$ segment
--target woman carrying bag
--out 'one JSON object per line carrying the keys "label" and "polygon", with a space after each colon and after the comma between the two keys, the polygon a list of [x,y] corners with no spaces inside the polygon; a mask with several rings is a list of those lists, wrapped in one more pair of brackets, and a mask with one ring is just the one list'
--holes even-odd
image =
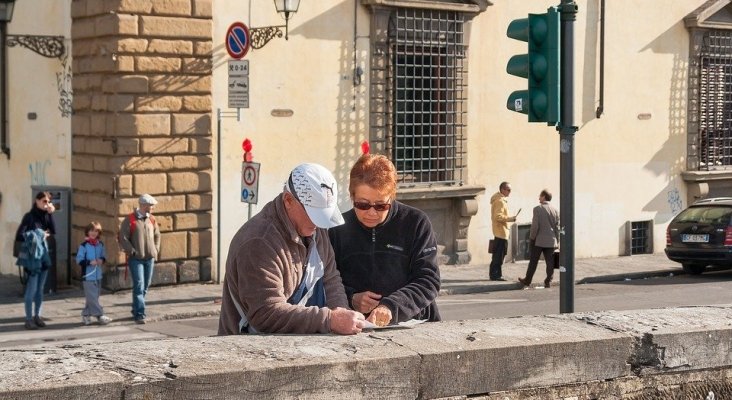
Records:
{"label": "woman carrying bag", "polygon": [[41,316],[41,307],[43,300],[43,292],[49,269],[51,265],[51,260],[48,242],[50,236],[55,234],[55,225],[52,213],[56,210],[51,201],[51,196],[49,192],[38,192],[35,198],[34,204],[30,211],[24,215],[16,234],[16,243],[21,242],[16,263],[23,271],[27,278],[25,289],[25,328],[33,330],[46,325]]}

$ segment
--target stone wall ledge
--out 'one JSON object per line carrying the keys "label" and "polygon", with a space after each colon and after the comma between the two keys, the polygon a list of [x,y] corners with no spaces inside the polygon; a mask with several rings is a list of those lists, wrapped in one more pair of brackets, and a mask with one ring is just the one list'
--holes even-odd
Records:
{"label": "stone wall ledge", "polygon": [[0,349],[0,398],[27,399],[70,398],[178,399],[287,398],[312,399],[424,399],[481,395],[493,399],[496,392],[514,393],[524,391],[520,398],[611,398],[597,393],[578,395],[600,385],[621,398],[619,388],[607,389],[614,382],[638,382],[672,377],[671,383],[693,376],[697,383],[712,385],[717,398],[730,398],[732,390],[732,305],[598,312],[497,319],[457,321],[423,324],[412,329],[389,329],[345,337],[334,335],[257,335],[137,341],[110,344]]}

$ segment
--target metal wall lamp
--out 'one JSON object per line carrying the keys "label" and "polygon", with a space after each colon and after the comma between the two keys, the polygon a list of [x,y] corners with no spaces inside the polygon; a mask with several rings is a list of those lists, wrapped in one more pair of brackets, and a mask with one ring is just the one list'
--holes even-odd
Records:
{"label": "metal wall lamp", "polygon": [[251,40],[251,47],[255,49],[259,49],[263,47],[271,40],[276,37],[282,37],[283,35],[281,28],[285,29],[284,35],[286,40],[288,40],[288,30],[289,20],[298,11],[300,0],[273,0],[277,11],[285,20],[285,25],[267,26],[264,27],[250,28]]}

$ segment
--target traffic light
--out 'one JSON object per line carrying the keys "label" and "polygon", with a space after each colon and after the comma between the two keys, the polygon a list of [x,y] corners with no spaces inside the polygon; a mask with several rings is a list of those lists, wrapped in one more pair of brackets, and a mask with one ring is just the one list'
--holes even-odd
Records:
{"label": "traffic light", "polygon": [[549,125],[556,125],[560,118],[560,34],[559,13],[556,7],[550,7],[545,14],[529,14],[528,18],[524,18],[511,21],[507,30],[507,37],[528,42],[528,54],[522,54],[511,57],[506,68],[507,73],[528,79],[528,90],[521,90],[515,91],[508,97],[507,108],[511,110],[528,114],[528,122],[545,122]]}

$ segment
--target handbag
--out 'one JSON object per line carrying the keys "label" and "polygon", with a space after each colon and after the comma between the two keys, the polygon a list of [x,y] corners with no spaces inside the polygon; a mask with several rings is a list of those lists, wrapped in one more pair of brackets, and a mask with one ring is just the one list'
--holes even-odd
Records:
{"label": "handbag", "polygon": [[16,240],[15,242],[14,240],[13,251],[13,257],[18,258],[19,254],[20,254],[21,248],[24,242]]}
{"label": "handbag", "polygon": [[495,249],[495,242],[492,238],[491,240],[490,238],[488,246],[488,251],[490,254],[494,253]]}
{"label": "handbag", "polygon": [[559,249],[555,249],[554,253],[553,254],[553,268],[555,269],[559,269],[560,267],[560,253]]}

